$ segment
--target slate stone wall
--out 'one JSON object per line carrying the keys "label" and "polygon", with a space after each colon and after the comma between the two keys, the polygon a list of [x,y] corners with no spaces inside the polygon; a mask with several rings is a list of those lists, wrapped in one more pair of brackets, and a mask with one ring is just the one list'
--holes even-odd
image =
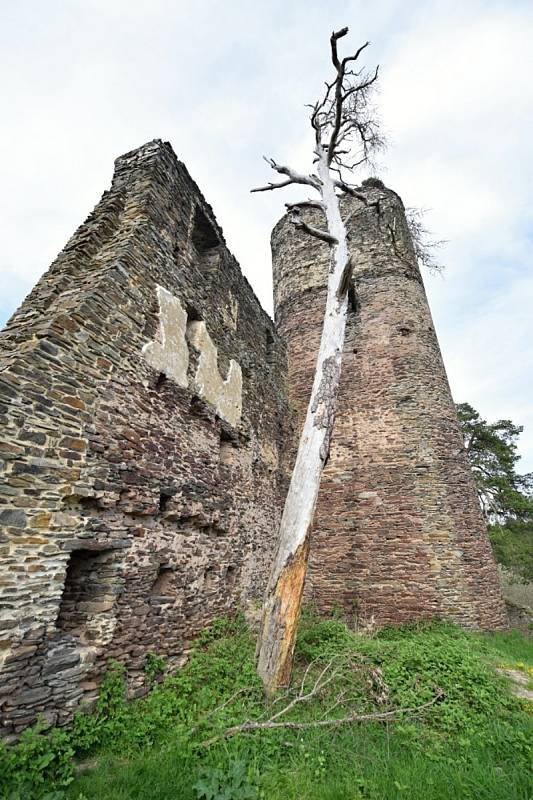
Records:
{"label": "slate stone wall", "polygon": [[[193,636],[215,617],[248,602],[259,602],[269,569],[285,486],[279,452],[288,435],[288,414],[284,390],[285,356],[282,343],[226,246],[211,209],[169,145],[156,140],[117,160],[112,186],[0,334],[1,485],[0,490],[0,711],[2,736],[12,737],[40,716],[52,723],[66,723],[77,708],[93,701],[106,663],[110,657],[126,663],[131,694],[145,692],[144,664],[149,651],[168,657],[171,665],[179,665]],[[194,374],[200,354],[191,342],[187,387],[149,366],[142,347],[160,338],[158,286],[177,298],[193,323],[202,321],[218,352],[218,368],[224,377],[233,358],[242,372],[242,417],[236,427],[221,419],[195,389]]]}
{"label": "slate stone wall", "polygon": [[[470,628],[497,628],[507,624],[497,572],[482,518],[420,272],[417,265],[400,198],[375,180],[365,185],[368,201],[377,203],[366,208],[356,200],[344,200],[344,218],[354,212],[348,225],[349,245],[355,267],[355,288],[344,350],[339,402],[330,455],[322,480],[315,519],[307,593],[324,610],[340,605],[363,624],[399,623],[423,617],[442,616]],[[329,252],[328,246],[296,230],[285,216],[274,229],[272,238],[276,324],[288,347],[289,397],[301,427],[309,398],[321,330]],[[320,228],[320,211],[306,211],[305,218]]]}

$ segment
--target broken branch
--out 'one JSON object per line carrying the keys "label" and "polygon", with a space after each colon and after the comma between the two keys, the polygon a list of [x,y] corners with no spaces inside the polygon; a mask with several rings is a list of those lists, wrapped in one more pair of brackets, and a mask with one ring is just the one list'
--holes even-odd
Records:
{"label": "broken branch", "polygon": [[342,301],[349,290],[353,274],[353,260],[351,256],[350,256],[344,268],[339,285],[337,292],[338,301]]}
{"label": "broken branch", "polygon": [[295,182],[291,180],[281,182],[277,183],[270,182],[266,185],[261,187],[254,188],[250,190],[250,193],[267,191],[285,187],[294,183]]}
{"label": "broken branch", "polygon": [[263,157],[266,162],[277,172],[288,176],[286,181],[275,183],[270,182],[265,186],[252,189],[251,192],[258,192],[267,191],[287,186],[291,184],[300,184],[309,185],[319,191],[321,184],[319,178],[313,175],[304,175],[297,172],[288,166],[277,164],[274,159]]}
{"label": "broken branch", "polygon": [[350,95],[360,93],[364,95],[365,90],[377,79],[378,72],[377,69],[373,77],[356,84],[344,92],[344,82],[346,75],[346,64],[352,61],[356,61],[363,50],[368,46],[369,42],[367,42],[360,47],[353,56],[345,57],[342,61],[339,61],[337,50],[337,41],[348,33],[348,28],[346,27],[337,32],[333,32],[330,40],[331,44],[331,51],[333,64],[337,70],[337,76],[335,83],[334,116],[328,148],[328,164],[331,164],[336,150],[338,137],[343,121],[347,119],[346,110],[344,104],[346,100]]}
{"label": "broken branch", "polygon": [[303,730],[318,727],[338,727],[359,722],[394,722],[406,715],[415,716],[432,706],[444,696],[440,691],[435,697],[420,706],[395,709],[389,711],[364,714],[360,714],[353,712],[342,717],[313,720],[300,722],[288,721],[276,721],[270,720],[263,722],[256,722],[248,721],[240,725],[232,726],[222,733],[201,743],[203,747],[208,747],[221,740],[230,738],[241,733],[248,733],[260,730],[265,730],[283,728],[294,730]]}
{"label": "broken branch", "polygon": [[297,229],[302,230],[308,234],[329,244],[332,245],[338,244],[338,239],[326,231],[317,228],[306,223],[301,217],[299,213],[299,209],[296,208],[292,210],[291,222]]}
{"label": "broken branch", "polygon": [[335,187],[339,189],[347,194],[360,200],[366,205],[369,205],[369,202],[365,194],[357,190],[350,186],[345,182],[341,180],[335,179],[334,182]]}
{"label": "broken branch", "polygon": [[227,706],[240,695],[251,691],[251,687],[243,687],[235,692],[224,702],[201,717],[195,726],[191,729],[190,734],[191,735],[197,731],[202,725],[204,723],[210,719]]}

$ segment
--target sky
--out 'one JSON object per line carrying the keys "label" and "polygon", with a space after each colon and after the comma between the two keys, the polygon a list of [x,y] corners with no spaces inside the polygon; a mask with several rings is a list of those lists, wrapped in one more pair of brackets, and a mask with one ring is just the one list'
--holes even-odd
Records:
{"label": "sky", "polygon": [[4,324],[110,185],[115,157],[157,137],[170,142],[214,209],[228,243],[266,310],[272,312],[270,232],[289,200],[303,199],[298,189],[251,195],[249,189],[273,179],[261,155],[269,155],[300,170],[310,170],[312,143],[305,104],[316,100],[331,72],[328,41],[331,30],[348,25],[351,33],[342,44],[352,50],[368,39],[367,65],[380,64],[380,88],[377,102],[389,145],[376,172],[411,207],[425,209],[425,224],[438,240],[446,240],[437,257],[446,267],[443,276],[423,275],[455,401],[469,401],[488,421],[508,417],[525,428],[520,441],[520,471],[533,470],[533,162],[533,3],[529,1],[377,0],[223,0],[26,0],[2,3],[0,10],[0,86],[3,113],[0,129],[0,325]]}

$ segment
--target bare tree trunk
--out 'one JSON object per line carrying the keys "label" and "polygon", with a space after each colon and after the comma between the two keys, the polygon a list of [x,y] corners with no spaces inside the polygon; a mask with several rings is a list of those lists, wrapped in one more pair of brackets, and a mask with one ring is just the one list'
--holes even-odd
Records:
{"label": "bare tree trunk", "polygon": [[[302,174],[269,158],[264,160],[285,179],[251,190],[255,192],[271,191],[293,184],[308,185],[321,194],[320,202],[312,200],[289,204],[292,222],[305,233],[330,244],[331,254],[325,314],[313,386],[280,526],[278,548],[264,603],[262,625],[257,647],[258,671],[268,695],[289,684],[298,622],[309,554],[310,536],[322,472],[328,457],[334,422],[348,307],[348,293],[352,271],[346,242],[346,224],[341,217],[338,190],[368,204],[365,196],[344,180],[342,170],[352,171],[357,166],[367,163],[371,152],[380,148],[383,144],[369,99],[378,75],[378,67],[373,74],[351,68],[368,45],[364,44],[352,55],[339,59],[337,42],[349,33],[346,27],[330,34],[331,58],[335,71],[334,81],[327,83],[324,97],[312,106],[311,123],[315,133],[315,160],[318,164],[318,176]],[[327,230],[318,229],[301,218],[301,208],[319,208],[326,214]],[[332,178],[332,169],[340,177]]]}
{"label": "bare tree trunk", "polygon": [[309,553],[310,536],[322,472],[328,456],[333,428],[347,317],[350,268],[346,237],[346,229],[341,217],[335,181],[330,172],[327,147],[319,147],[318,175],[321,181],[320,192],[331,242],[331,259],[324,321],[313,386],[280,526],[278,549],[264,603],[262,625],[258,646],[258,671],[268,695],[289,684],[299,615]]}

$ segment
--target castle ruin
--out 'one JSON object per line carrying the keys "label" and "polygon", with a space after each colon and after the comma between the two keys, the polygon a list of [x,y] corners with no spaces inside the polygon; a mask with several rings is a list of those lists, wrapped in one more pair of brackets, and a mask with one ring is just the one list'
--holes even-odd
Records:
{"label": "castle ruin", "polygon": [[[131,697],[147,691],[144,667],[149,651],[165,657],[171,667],[182,664],[193,637],[217,616],[260,601],[269,572],[299,429],[310,391],[322,321],[328,246],[304,236],[283,218],[272,232],[276,325],[263,310],[228,249],[209,205],[169,145],[157,140],[117,159],[112,186],[0,334],[1,485],[0,490],[0,714],[3,737],[12,737],[41,717],[50,724],[65,724],[77,709],[92,704],[110,658],[126,663]],[[352,218],[348,231],[355,271],[336,425],[316,512],[307,595],[322,609],[340,608],[381,625],[439,615],[469,628],[499,628],[506,624],[497,576],[401,200],[376,180],[362,187],[375,204]]]}

